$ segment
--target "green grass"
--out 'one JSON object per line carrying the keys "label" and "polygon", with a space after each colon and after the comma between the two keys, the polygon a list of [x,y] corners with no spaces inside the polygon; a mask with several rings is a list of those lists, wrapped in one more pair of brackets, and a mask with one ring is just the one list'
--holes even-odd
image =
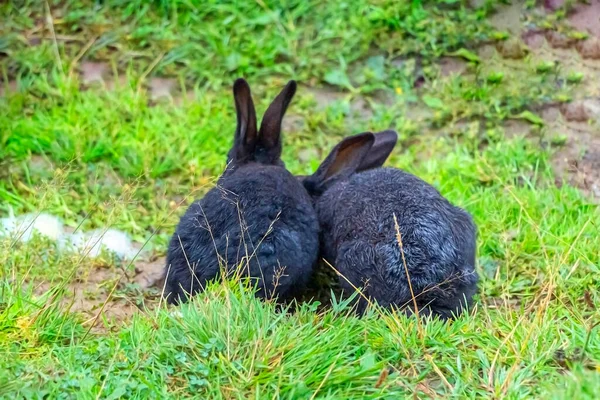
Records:
{"label": "green grass", "polygon": [[[472,213],[479,228],[478,259],[481,286],[474,311],[450,323],[426,322],[374,309],[364,319],[350,315],[345,304],[334,300],[331,309],[322,310],[317,303],[304,303],[292,312],[258,300],[236,282],[215,285],[189,305],[169,309],[158,302],[155,290],[144,291],[127,283],[115,286],[116,278],[135,269],[106,256],[94,261],[59,252],[53,244],[39,238],[24,244],[0,239],[0,398],[286,398],[303,399],[390,398],[596,398],[600,388],[599,296],[600,270],[598,206],[569,184],[557,187],[552,166],[553,134],[535,114],[540,105],[569,100],[576,83],[565,83],[565,71],[539,71],[535,62],[524,61],[516,73],[500,61],[473,59],[478,44],[491,38],[505,38],[486,23],[491,5],[476,11],[457,1],[240,2],[108,2],[49,2],[57,39],[30,46],[27,39],[39,34],[45,15],[44,2],[12,2],[1,6],[0,66],[5,87],[15,80],[20,90],[0,99],[0,214],[45,211],[61,217],[69,226],[87,229],[112,226],[125,230],[157,257],[164,255],[167,241],[186,205],[209,189],[224,166],[235,123],[229,84],[241,74],[250,81],[260,113],[285,80],[293,77],[303,83],[288,113],[283,159],[294,174],[309,174],[342,136],[357,132],[395,127],[402,137],[388,164],[413,172],[438,188],[448,199]],[[72,310],[73,288],[88,283],[85,296],[102,304],[107,295],[141,308],[132,318],[113,320],[110,313],[99,317],[92,329],[88,315]],[[118,90],[81,89],[76,65],[83,60],[105,61],[126,80]],[[153,76],[175,77],[186,100],[150,105],[146,82]],[[456,52],[473,61],[466,77],[442,77],[437,65],[439,57]],[[531,122],[533,132],[527,137],[504,134],[504,123],[511,118]],[[319,101],[319,89],[335,95],[325,107]],[[426,81],[420,90],[412,84],[419,73]],[[357,102],[365,102],[367,111],[356,111]],[[96,284],[94,276],[111,276]]]}
{"label": "green grass", "polygon": [[[155,71],[161,74],[174,75],[210,87],[228,85],[232,77],[242,74],[264,79],[276,76],[292,76],[303,81],[321,79],[349,86],[346,67],[361,59],[372,47],[391,57],[417,53],[430,58],[487,38],[486,25],[481,21],[488,9],[465,12],[457,2],[449,2],[445,11],[432,6],[435,1],[401,2],[390,1],[372,2],[357,0],[327,4],[317,1],[274,1],[251,3],[236,1],[157,1],[152,5],[145,1],[110,0],[100,6],[94,2],[49,2],[53,8],[55,34],[63,38],[57,45],[61,55],[74,57],[85,43],[94,38],[86,55],[94,59],[109,60],[120,66],[144,66],[148,61],[157,60]],[[4,30],[9,32],[2,44],[11,57],[6,69],[15,74],[45,73],[47,69],[57,67],[52,41],[44,41],[42,47],[32,52],[23,36],[38,37],[40,22],[45,17],[45,5],[35,0],[6,4],[3,11],[10,19]],[[385,85],[384,76],[360,77],[371,85],[360,84],[364,88]],[[63,62],[62,69],[67,69],[68,64]]]}

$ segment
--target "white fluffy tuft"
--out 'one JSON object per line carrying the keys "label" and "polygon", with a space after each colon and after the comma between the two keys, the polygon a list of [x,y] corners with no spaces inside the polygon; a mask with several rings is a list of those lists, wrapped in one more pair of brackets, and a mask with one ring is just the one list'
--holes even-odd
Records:
{"label": "white fluffy tuft", "polygon": [[76,233],[67,238],[64,242],[67,246],[71,247],[76,250],[89,257],[94,258],[99,256],[103,250],[107,250],[122,259],[132,259],[138,252],[128,235],[126,233],[113,229],[103,230],[105,229],[98,229],[93,231],[84,233]]}
{"label": "white fluffy tuft", "polygon": [[114,229],[99,229],[88,232],[79,232],[72,234],[66,233],[60,218],[44,213],[38,214],[28,214],[17,217],[11,215],[5,218],[0,219],[0,237],[8,236],[27,243],[36,233],[57,242],[58,249],[65,251],[76,251],[88,257],[93,258],[100,256],[103,250],[113,253],[121,259],[131,260],[137,255],[138,251],[129,236],[124,232]]}
{"label": "white fluffy tuft", "polygon": [[64,230],[62,222],[57,217],[44,213],[38,214],[28,214],[18,217],[10,216],[1,220],[0,235],[12,236],[18,238],[24,242],[30,241],[35,232],[52,240],[59,240],[64,234]]}

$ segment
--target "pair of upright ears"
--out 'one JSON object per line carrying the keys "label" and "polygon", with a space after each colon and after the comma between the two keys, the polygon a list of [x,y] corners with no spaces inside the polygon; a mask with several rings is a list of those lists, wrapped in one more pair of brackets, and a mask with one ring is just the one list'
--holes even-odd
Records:
{"label": "pair of upright ears", "polygon": [[[296,81],[290,80],[269,106],[264,115],[259,129],[257,129],[257,122],[255,109],[249,85],[243,78],[236,80],[233,86],[233,91],[237,115],[237,124],[231,157],[238,163],[253,161],[265,164],[279,164],[282,150],[281,135],[281,126],[284,115],[295,94],[297,86]],[[397,133],[391,129],[374,134],[367,132],[348,137],[335,146],[313,175],[305,179],[305,185],[311,187],[317,192],[321,192],[337,181],[347,178],[354,173],[382,166],[397,143]]]}
{"label": "pair of upright ears", "polygon": [[281,126],[284,115],[296,91],[297,85],[295,81],[290,80],[269,106],[264,115],[259,129],[257,131],[257,122],[255,109],[249,85],[243,78],[236,80],[233,86],[233,91],[237,116],[237,125],[234,139],[233,156],[237,163],[253,161],[265,164],[277,164],[280,160],[282,148],[281,137]]}
{"label": "pair of upright ears", "polygon": [[304,181],[305,187],[313,194],[319,194],[337,182],[345,179],[351,176],[352,174],[370,169],[381,167],[385,162],[391,153],[397,142],[398,136],[396,131],[392,130],[386,130],[374,134],[370,132],[361,133],[344,139],[332,149],[330,153],[324,160],[314,174],[308,177]]}

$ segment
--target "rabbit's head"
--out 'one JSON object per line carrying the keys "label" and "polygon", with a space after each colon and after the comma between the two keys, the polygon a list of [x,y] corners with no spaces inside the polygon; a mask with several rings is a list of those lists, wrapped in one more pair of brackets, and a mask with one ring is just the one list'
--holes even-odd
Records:
{"label": "rabbit's head", "polygon": [[237,124],[233,146],[228,154],[228,171],[232,171],[244,165],[251,163],[257,163],[265,165],[271,165],[284,166],[281,157],[282,146],[281,139],[281,127],[283,117],[296,91],[296,81],[290,81],[273,101],[265,112],[259,129],[257,129],[257,122],[255,109],[249,85],[243,78],[236,80],[233,86],[233,92],[237,116]]}
{"label": "rabbit's head", "polygon": [[366,170],[381,167],[389,156],[397,141],[397,133],[391,129],[374,134],[367,132],[348,137],[344,139],[334,147],[330,153],[321,164],[313,175],[300,178],[309,194],[315,198],[337,183],[349,178],[352,174]]}

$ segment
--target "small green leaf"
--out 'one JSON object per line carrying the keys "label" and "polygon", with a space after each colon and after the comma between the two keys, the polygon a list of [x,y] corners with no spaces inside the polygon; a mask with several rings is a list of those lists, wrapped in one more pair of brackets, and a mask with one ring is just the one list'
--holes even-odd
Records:
{"label": "small green leaf", "polygon": [[504,40],[508,39],[509,35],[508,32],[500,31],[494,31],[491,35],[493,39],[498,40]]}
{"label": "small green leaf", "polygon": [[523,112],[519,114],[514,118],[523,119],[531,123],[540,126],[546,125],[543,119],[537,115],[529,111],[523,111]]}
{"label": "small green leaf", "polygon": [[326,73],[324,77],[325,82],[332,85],[337,86],[348,88],[352,86],[351,85],[348,76],[344,70],[340,69],[334,69],[336,70],[331,70]]}
{"label": "small green leaf", "polygon": [[260,15],[260,16],[249,21],[249,25],[254,25],[263,26],[271,24],[275,22],[279,19],[279,13],[275,12],[269,12],[271,13],[267,13]]}
{"label": "small green leaf", "polygon": [[559,102],[564,103],[572,101],[572,96],[566,93],[559,93],[554,96],[554,99]]}
{"label": "small green leaf", "polygon": [[478,63],[480,62],[480,59],[478,55],[464,48],[462,48],[452,53],[448,53],[449,56],[454,56],[461,57],[471,62]]}
{"label": "small green leaf", "polygon": [[547,73],[551,71],[554,67],[555,66],[554,62],[550,61],[540,62],[536,67],[536,71],[539,73]]}
{"label": "small green leaf", "polygon": [[487,77],[487,81],[491,83],[496,83],[494,84],[500,83],[503,81],[504,75],[502,72],[492,72],[494,73],[490,73]]}
{"label": "small green leaf", "polygon": [[584,74],[580,72],[571,72],[567,77],[567,81],[572,84],[580,83],[583,79],[584,78]]}
{"label": "small green leaf", "polygon": [[569,37],[570,37],[577,40],[583,40],[588,38],[589,36],[590,35],[585,32],[574,31],[576,32],[570,32]]}
{"label": "small green leaf", "polygon": [[126,388],[126,386],[122,385],[124,386],[117,386],[113,392],[105,399],[110,399],[110,400],[114,399],[118,399],[123,398],[127,391]]}
{"label": "small green leaf", "polygon": [[375,56],[367,58],[367,66],[370,70],[375,78],[380,81],[384,80],[386,76],[385,69],[385,60],[383,56]]}
{"label": "small green leaf", "polygon": [[428,107],[436,109],[442,109],[444,108],[444,104],[442,100],[438,98],[427,95],[424,95],[422,98],[423,101]]}
{"label": "small green leaf", "polygon": [[567,135],[559,134],[551,138],[551,144],[557,146],[562,146],[566,144],[568,140],[568,136]]}
{"label": "small green leaf", "polygon": [[376,359],[375,355],[372,351],[368,350],[367,351],[361,358],[360,361],[361,366],[364,370],[368,370],[372,369],[375,365],[376,363]]}
{"label": "small green leaf", "polygon": [[234,52],[227,56],[226,60],[225,61],[226,68],[230,71],[234,71],[238,68],[239,68],[243,61],[243,56],[238,53]]}

